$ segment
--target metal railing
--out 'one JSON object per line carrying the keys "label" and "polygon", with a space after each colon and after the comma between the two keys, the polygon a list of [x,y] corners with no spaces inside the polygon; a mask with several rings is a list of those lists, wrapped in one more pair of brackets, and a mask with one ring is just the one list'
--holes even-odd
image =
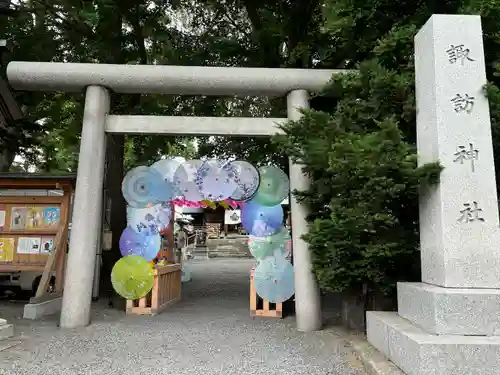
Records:
{"label": "metal railing", "polygon": [[[183,254],[184,253],[187,259],[194,258],[195,254],[193,253],[196,253],[196,255],[200,255],[201,253],[205,253],[204,256],[207,260],[209,258],[208,249],[208,247],[205,247],[204,252],[200,251],[202,247],[198,247],[199,242],[200,238],[203,234],[199,230],[195,230],[193,234],[187,236],[186,246],[183,250]],[[204,237],[203,242],[207,241],[206,240],[206,237]]]}

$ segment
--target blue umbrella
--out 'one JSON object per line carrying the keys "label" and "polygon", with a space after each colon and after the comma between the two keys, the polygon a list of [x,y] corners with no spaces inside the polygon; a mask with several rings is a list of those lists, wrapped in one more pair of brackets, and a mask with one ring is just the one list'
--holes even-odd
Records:
{"label": "blue umbrella", "polygon": [[162,202],[168,201],[173,198],[173,187],[169,182],[164,180],[161,174],[155,169],[145,166],[140,166],[129,171],[124,178],[122,184],[122,192],[125,199],[130,206],[138,208],[142,208]]}
{"label": "blue umbrella", "polygon": [[279,231],[282,226],[283,220],[283,210],[281,205],[269,206],[263,206],[253,201],[249,201],[242,206],[241,213],[242,224],[247,233],[259,237],[264,237],[272,235]]}
{"label": "blue umbrella", "polygon": [[157,255],[161,247],[161,237],[159,233],[148,235],[137,232],[128,226],[122,233],[119,243],[120,251],[123,256],[136,255],[142,257],[148,261],[152,261]]}

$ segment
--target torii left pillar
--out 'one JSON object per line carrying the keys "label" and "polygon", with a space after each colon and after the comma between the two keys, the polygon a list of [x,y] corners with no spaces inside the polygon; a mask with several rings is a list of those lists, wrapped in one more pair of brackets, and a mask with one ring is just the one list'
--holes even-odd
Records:
{"label": "torii left pillar", "polygon": [[99,241],[101,227],[105,156],[106,148],[105,119],[110,107],[110,96],[107,89],[97,86],[89,86],[86,90],[86,95],[80,146],[80,151],[77,175],[77,183],[75,193],[72,220],[72,231],[70,239],[70,250],[68,254],[60,323],[61,328],[76,328],[90,324],[93,282],[96,258],[96,251]]}

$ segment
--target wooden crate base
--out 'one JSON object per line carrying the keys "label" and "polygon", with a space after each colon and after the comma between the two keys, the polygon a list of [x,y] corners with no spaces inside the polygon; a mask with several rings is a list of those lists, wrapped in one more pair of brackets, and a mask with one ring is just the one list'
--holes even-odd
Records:
{"label": "wooden crate base", "polygon": [[259,316],[264,317],[283,318],[283,303],[275,304],[263,299],[257,294],[255,290],[254,284],[253,269],[250,275],[250,314],[252,317]]}
{"label": "wooden crate base", "polygon": [[126,309],[126,314],[141,315],[155,315],[163,311],[181,300],[181,268],[180,264],[168,265],[158,266],[155,270],[155,275],[153,288],[149,294],[138,300],[127,300]]}

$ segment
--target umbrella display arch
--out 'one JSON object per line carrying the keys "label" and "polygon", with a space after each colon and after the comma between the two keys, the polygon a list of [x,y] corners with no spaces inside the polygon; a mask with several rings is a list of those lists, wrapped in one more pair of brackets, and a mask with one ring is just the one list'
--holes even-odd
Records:
{"label": "umbrella display arch", "polygon": [[[345,70],[328,70],[174,66],[20,62],[10,62],[7,68],[7,77],[13,89],[34,91],[86,92],[72,222],[74,228],[71,235],[62,303],[60,327],[71,328],[89,325],[92,290],[97,248],[101,234],[100,222],[102,211],[102,198],[104,175],[106,133],[139,134],[269,137],[282,131],[277,125],[288,119],[297,121],[301,116],[300,109],[309,107],[308,92],[320,91],[334,74],[345,73]],[[121,93],[155,93],[177,95],[210,95],[217,96],[230,95],[287,96],[287,118],[203,117],[109,115],[110,109],[110,91]],[[295,305],[297,329],[301,331],[313,331],[321,328],[322,322],[319,292],[311,267],[311,259],[307,243],[300,238],[307,231],[306,210],[292,195],[290,199],[295,283]],[[305,190],[308,186],[308,178],[302,171],[301,165],[290,161],[290,190]]]}

